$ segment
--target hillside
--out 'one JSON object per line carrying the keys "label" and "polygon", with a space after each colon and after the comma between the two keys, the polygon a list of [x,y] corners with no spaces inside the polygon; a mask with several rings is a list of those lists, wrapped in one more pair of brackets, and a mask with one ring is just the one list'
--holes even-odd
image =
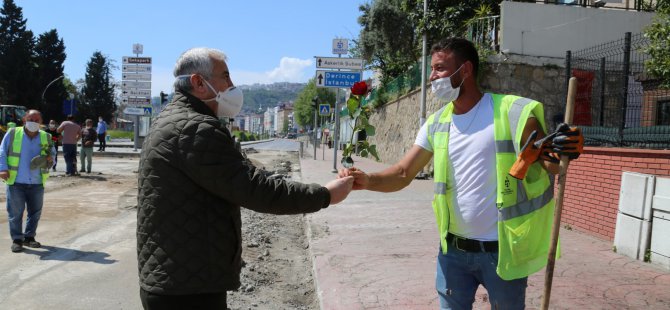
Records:
{"label": "hillside", "polygon": [[282,102],[295,101],[298,95],[307,84],[301,83],[285,83],[243,85],[238,86],[242,89],[244,96],[244,103],[242,111],[245,112],[252,112],[265,111],[269,107],[273,107]]}

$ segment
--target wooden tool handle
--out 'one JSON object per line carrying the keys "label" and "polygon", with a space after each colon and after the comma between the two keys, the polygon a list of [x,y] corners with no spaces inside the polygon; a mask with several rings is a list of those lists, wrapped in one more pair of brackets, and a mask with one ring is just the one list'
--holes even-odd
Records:
{"label": "wooden tool handle", "polygon": [[[561,155],[559,170],[558,191],[555,197],[555,208],[554,219],[552,228],[551,241],[549,250],[545,276],[544,292],[542,302],[541,309],[546,310],[548,309],[553,278],[553,274],[556,256],[558,239],[560,230],[560,225],[563,202],[567,172],[569,163],[569,159],[567,155]],[[573,115],[577,84],[577,78],[571,77],[569,81],[564,122],[570,125],[573,121]]]}

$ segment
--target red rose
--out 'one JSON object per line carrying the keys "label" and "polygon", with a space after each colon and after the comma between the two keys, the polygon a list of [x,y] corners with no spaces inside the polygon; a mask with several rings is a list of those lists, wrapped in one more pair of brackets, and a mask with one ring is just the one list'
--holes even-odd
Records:
{"label": "red rose", "polygon": [[354,84],[351,88],[351,93],[354,95],[364,95],[367,93],[368,89],[368,87],[365,81],[361,81]]}

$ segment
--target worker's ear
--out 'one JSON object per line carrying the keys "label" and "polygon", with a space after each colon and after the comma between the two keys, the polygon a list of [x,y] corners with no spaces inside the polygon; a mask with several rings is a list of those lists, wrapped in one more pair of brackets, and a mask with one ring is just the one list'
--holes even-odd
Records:
{"label": "worker's ear", "polygon": [[463,63],[463,67],[461,68],[462,74],[461,76],[464,80],[470,77],[475,77],[474,74],[474,67],[471,61],[466,61]]}

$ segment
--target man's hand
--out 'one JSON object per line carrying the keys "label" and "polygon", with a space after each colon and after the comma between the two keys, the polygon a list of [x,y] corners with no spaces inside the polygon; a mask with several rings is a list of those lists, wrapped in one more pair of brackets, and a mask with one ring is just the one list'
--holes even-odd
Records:
{"label": "man's hand", "polygon": [[360,190],[367,189],[369,184],[370,179],[368,174],[359,169],[352,167],[353,168],[341,169],[338,172],[338,178],[342,178],[351,176],[353,179],[353,185],[352,190]]}
{"label": "man's hand", "polygon": [[342,178],[338,178],[327,183],[325,186],[329,191],[331,196],[330,204],[336,204],[340,202],[346,198],[352,189],[352,186],[354,181],[354,177],[346,177]]}
{"label": "man's hand", "polygon": [[48,155],[50,156],[47,156],[47,168],[50,169],[53,165],[53,160],[52,156]]}
{"label": "man's hand", "polygon": [[555,131],[556,135],[552,140],[552,143],[550,149],[559,156],[564,155],[568,156],[570,160],[577,159],[583,151],[584,139],[581,130],[577,127],[571,127],[564,123],[560,123]]}
{"label": "man's hand", "polygon": [[533,131],[529,136],[526,142],[522,148],[519,154],[517,159],[511,168],[509,174],[513,177],[520,180],[524,179],[529,168],[536,160],[540,157],[542,149],[542,144],[538,148],[535,143],[537,135],[537,131]]}
{"label": "man's hand", "polygon": [[0,179],[1,179],[6,181],[8,179],[9,175],[8,171],[6,170],[4,171],[0,171]]}

